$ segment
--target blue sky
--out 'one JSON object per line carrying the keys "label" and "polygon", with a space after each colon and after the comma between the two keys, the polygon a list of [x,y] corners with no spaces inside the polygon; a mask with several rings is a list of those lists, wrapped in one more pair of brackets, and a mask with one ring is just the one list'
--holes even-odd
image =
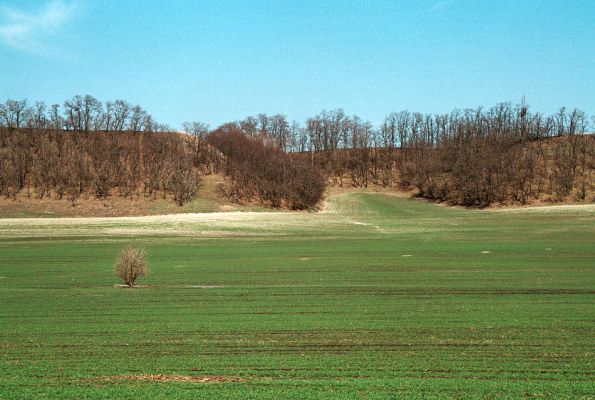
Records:
{"label": "blue sky", "polygon": [[120,98],[142,105],[159,121],[177,127],[186,120],[202,120],[213,125],[260,113],[282,113],[300,122],[324,109],[344,108],[346,112],[378,124],[390,111],[448,112],[455,108],[489,106],[502,101],[519,102],[523,94],[534,111],[553,113],[559,106],[578,107],[595,116],[595,1],[499,0],[486,1],[444,0],[396,1],[205,1],[12,0],[0,2],[0,102],[9,97],[60,103],[76,94],[91,94],[102,101]]}

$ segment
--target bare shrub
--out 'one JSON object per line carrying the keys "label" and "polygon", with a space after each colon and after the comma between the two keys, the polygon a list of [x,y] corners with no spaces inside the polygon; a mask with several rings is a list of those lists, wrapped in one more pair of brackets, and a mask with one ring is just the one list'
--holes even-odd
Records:
{"label": "bare shrub", "polygon": [[144,276],[148,274],[148,266],[145,257],[146,253],[144,250],[128,246],[120,253],[115,264],[115,271],[116,275],[123,279],[126,284],[130,287],[133,287],[136,279],[141,276]]}

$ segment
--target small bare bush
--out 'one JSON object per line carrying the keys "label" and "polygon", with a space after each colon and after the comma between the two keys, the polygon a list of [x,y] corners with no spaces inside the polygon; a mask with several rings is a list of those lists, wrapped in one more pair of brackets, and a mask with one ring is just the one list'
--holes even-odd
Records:
{"label": "small bare bush", "polygon": [[148,266],[145,257],[146,253],[144,250],[132,247],[126,247],[119,255],[115,264],[115,272],[129,287],[133,287],[136,279],[141,276],[145,276],[148,272]]}

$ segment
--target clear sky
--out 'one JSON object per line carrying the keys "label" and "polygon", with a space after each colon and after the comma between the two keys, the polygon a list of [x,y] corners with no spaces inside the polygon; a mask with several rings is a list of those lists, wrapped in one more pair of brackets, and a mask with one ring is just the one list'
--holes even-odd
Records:
{"label": "clear sky", "polygon": [[282,113],[300,122],[324,109],[344,108],[346,112],[378,124],[390,111],[448,112],[455,108],[489,106],[502,101],[519,102],[523,94],[534,111],[552,113],[560,106],[577,107],[595,116],[595,0],[519,0],[301,1],[279,0],[275,1],[89,0],[0,0],[0,102],[9,97],[60,103],[76,94],[90,94],[103,101],[121,98],[144,107],[158,120],[177,128],[185,120],[200,120],[214,125],[260,113]]}

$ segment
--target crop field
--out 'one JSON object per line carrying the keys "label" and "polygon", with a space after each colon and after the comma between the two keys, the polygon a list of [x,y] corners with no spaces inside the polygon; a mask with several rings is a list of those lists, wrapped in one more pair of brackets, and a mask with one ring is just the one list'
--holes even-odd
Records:
{"label": "crop field", "polygon": [[[15,399],[48,398],[310,399],[467,398],[595,398],[595,206],[485,210],[457,209],[385,194],[355,193],[332,196],[321,212],[240,212],[121,218],[92,218],[0,219],[0,398]],[[112,267],[117,254],[129,243],[147,250],[151,273],[138,281],[142,288],[122,289]]]}

